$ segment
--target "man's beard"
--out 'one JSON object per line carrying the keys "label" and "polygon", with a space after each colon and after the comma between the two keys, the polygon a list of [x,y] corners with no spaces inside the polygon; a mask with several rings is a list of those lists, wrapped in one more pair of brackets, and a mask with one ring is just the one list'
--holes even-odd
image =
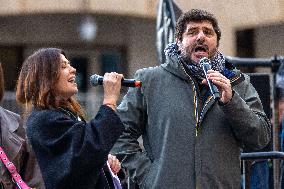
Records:
{"label": "man's beard", "polygon": [[211,61],[216,54],[217,52],[217,47],[212,49],[213,50],[209,50],[209,47],[205,44],[195,43],[191,46],[189,46],[185,47],[182,43],[178,43],[180,54],[181,58],[186,62],[190,62],[195,64],[199,64],[199,62],[196,62],[191,59],[191,57],[195,50],[195,47],[198,45],[202,45],[207,49],[208,53],[208,57]]}

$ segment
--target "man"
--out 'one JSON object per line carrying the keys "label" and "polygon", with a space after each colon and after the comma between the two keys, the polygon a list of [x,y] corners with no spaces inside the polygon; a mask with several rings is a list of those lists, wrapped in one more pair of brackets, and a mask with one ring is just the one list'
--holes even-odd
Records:
{"label": "man", "polygon": [[[131,178],[142,188],[160,188],[213,189],[220,188],[225,189],[234,188],[239,189],[241,184],[240,155],[243,148],[252,150],[261,148],[269,142],[270,134],[270,123],[264,112],[260,100],[256,91],[250,83],[248,77],[226,62],[223,56],[218,50],[221,33],[217,21],[212,14],[202,10],[191,10],[180,17],[177,22],[176,31],[176,44],[169,45],[166,49],[167,61],[160,66],[138,70],[135,77],[143,82],[143,86],[139,88],[130,88],[117,110],[125,126],[125,131],[115,145],[112,152],[123,158],[122,166],[128,170]],[[215,101],[210,92],[203,72],[199,65],[199,60],[204,57],[210,58],[213,70],[208,70],[208,78],[218,87],[220,94],[220,101]],[[142,135],[145,150],[141,149],[137,140]]]}

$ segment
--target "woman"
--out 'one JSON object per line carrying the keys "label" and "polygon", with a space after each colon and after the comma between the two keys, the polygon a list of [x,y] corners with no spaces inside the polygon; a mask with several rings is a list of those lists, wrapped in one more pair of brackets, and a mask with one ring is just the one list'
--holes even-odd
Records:
{"label": "woman", "polygon": [[[44,184],[41,175],[40,171],[36,162],[34,155],[31,151],[26,141],[25,133],[21,121],[20,116],[10,111],[5,109],[0,106],[0,146],[1,146],[11,162],[16,166],[18,172],[21,176],[28,186],[37,188],[38,189],[44,189]],[[0,160],[0,189],[15,189],[15,184],[12,180],[10,174],[7,169]],[[4,95],[4,77],[2,67],[0,63],[0,102]]]}
{"label": "woman", "polygon": [[86,123],[84,120],[85,115],[81,107],[74,97],[78,90],[75,80],[76,76],[76,70],[71,66],[64,53],[61,49],[53,48],[46,48],[37,51],[27,58],[23,64],[18,80],[16,96],[17,100],[28,107],[32,107],[32,110],[27,120],[27,134],[37,158],[45,183],[47,189],[63,189],[80,188],[84,189],[93,188],[114,188],[110,175],[106,162],[108,158],[108,153],[123,130],[123,125],[116,113],[116,103],[120,94],[122,74],[113,73],[106,73],[104,77],[104,97],[103,104],[100,108],[97,114],[90,122]]}

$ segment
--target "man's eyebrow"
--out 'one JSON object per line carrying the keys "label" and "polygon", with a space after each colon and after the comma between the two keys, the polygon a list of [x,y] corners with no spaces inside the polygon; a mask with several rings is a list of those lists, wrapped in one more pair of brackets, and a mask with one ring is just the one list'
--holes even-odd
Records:
{"label": "man's eyebrow", "polygon": [[190,31],[198,29],[198,27],[197,27],[193,26],[195,27],[190,27],[186,28],[185,33],[187,32],[191,32]]}
{"label": "man's eyebrow", "polygon": [[187,31],[191,29],[195,29],[199,27],[197,26],[190,26],[185,30]]}
{"label": "man's eyebrow", "polygon": [[203,27],[201,28],[203,29],[214,30],[214,29],[210,27],[205,26]]}

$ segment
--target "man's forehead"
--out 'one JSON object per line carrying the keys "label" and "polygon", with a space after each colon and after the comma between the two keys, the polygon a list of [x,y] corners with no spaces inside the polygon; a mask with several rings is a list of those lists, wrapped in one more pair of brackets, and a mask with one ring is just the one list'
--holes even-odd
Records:
{"label": "man's forehead", "polygon": [[211,22],[206,20],[202,21],[191,21],[187,23],[186,27],[187,29],[192,28],[196,28],[201,27],[212,28],[213,30],[213,26]]}

